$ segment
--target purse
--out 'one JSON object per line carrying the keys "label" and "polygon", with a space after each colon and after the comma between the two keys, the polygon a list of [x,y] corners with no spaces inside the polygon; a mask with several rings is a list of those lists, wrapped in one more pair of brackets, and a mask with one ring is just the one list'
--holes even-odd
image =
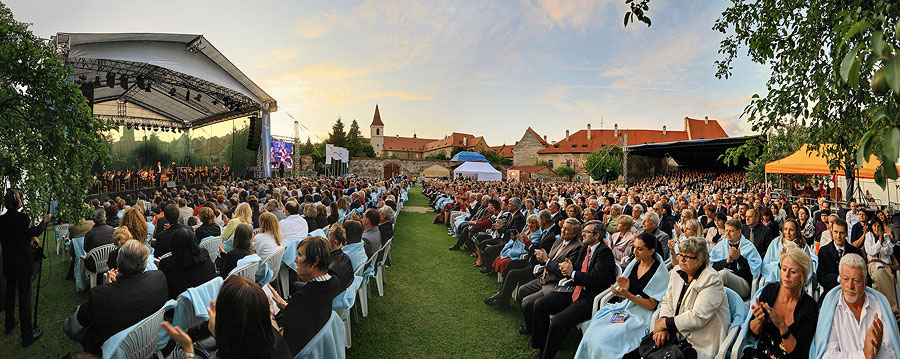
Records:
{"label": "purse", "polygon": [[647,359],[689,359],[688,353],[692,353],[691,358],[696,358],[696,354],[691,345],[685,338],[678,341],[670,339],[661,346],[656,345],[651,331],[642,339],[637,351],[642,358]]}

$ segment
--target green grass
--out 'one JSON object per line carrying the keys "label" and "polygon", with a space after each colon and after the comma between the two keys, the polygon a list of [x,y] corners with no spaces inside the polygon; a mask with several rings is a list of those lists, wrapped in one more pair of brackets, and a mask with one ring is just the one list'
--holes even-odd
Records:
{"label": "green grass", "polygon": [[[487,306],[481,302],[500,288],[495,276],[485,276],[472,267],[475,260],[463,251],[447,251],[456,239],[447,235],[444,226],[431,223],[435,213],[422,214],[405,211],[398,218],[392,250],[392,266],[386,270],[385,296],[378,298],[375,284],[371,283],[372,294],[369,299],[369,316],[352,326],[352,347],[347,351],[350,358],[533,358],[538,352],[529,346],[529,337],[518,334],[518,327],[524,323],[520,310],[515,306],[500,308]],[[576,329],[571,332],[557,358],[572,358],[581,336]],[[424,204],[425,200],[417,186],[410,194],[406,207]]]}
{"label": "green grass", "polygon": [[403,204],[406,206],[413,206],[428,207],[428,200],[425,196],[421,195],[422,187],[415,187],[409,192],[408,201]]}
{"label": "green grass", "polygon": [[[56,255],[54,234],[51,228],[46,235],[45,252],[49,258],[44,260],[42,273],[38,319],[38,324],[44,331],[43,336],[28,348],[21,348],[21,337],[18,327],[10,336],[0,335],[0,358],[58,358],[70,352],[82,352],[80,344],[69,339],[62,331],[62,322],[71,315],[75,307],[86,302],[87,294],[76,294],[74,280],[65,280],[69,264],[65,260],[64,254]],[[34,291],[37,292],[37,284],[35,280]]]}

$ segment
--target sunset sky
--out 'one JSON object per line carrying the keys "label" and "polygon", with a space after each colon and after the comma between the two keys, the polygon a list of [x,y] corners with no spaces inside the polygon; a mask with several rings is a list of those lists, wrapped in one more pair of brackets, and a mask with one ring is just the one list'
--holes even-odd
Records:
{"label": "sunset sky", "polygon": [[291,136],[294,117],[310,129],[300,134],[315,141],[325,136],[338,115],[348,123],[357,118],[366,136],[377,103],[388,135],[441,138],[453,131],[483,135],[490,145],[513,144],[529,126],[554,141],[564,137],[565,130],[584,129],[587,123],[603,128],[657,128],[682,129],[684,117],[719,119],[729,136],[749,134],[749,126],[739,117],[752,94],[764,92],[769,68],[751,63],[745,56],[735,63],[734,76],[726,80],[716,80],[714,63],[723,35],[710,29],[727,3],[721,0],[651,1],[652,28],[640,23],[623,27],[624,0],[570,1],[539,0],[473,1],[143,1],[61,1],[15,0],[6,2],[18,20],[32,23],[35,34],[47,38],[58,32],[156,32],[201,34],[279,103],[279,111],[273,114],[273,134]]}

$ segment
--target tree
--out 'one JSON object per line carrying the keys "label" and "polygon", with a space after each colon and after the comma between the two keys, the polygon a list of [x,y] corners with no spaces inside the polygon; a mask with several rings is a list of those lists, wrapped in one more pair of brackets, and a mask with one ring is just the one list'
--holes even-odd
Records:
{"label": "tree", "polygon": [[447,155],[446,151],[441,150],[439,153],[428,156],[426,156],[426,159],[431,160],[449,160],[449,158]]}
{"label": "tree", "polygon": [[618,178],[623,172],[623,152],[621,148],[614,145],[608,145],[597,151],[592,152],[586,157],[585,168],[587,173],[592,179],[602,181],[606,183],[611,179]]}
{"label": "tree", "polygon": [[453,147],[451,151],[450,156],[451,158],[460,152],[466,151],[466,148],[462,147]]}
{"label": "tree", "polygon": [[45,212],[51,200],[58,200],[57,217],[63,221],[74,221],[84,216],[89,208],[83,201],[94,181],[91,175],[92,164],[102,164],[108,161],[109,153],[102,134],[113,127],[107,121],[92,117],[89,107],[77,84],[70,82],[75,73],[63,66],[54,48],[31,32],[28,25],[15,20],[12,13],[4,4],[0,3],[0,174],[7,183],[20,191],[26,211],[34,218]]}
{"label": "tree", "polygon": [[347,143],[347,134],[344,129],[344,125],[340,117],[338,117],[335,123],[332,127],[332,131],[331,132],[326,140],[326,142],[335,146],[346,148],[348,148]]}
{"label": "tree", "polygon": [[559,175],[564,175],[568,177],[568,181],[571,181],[572,177],[575,175],[575,171],[571,168],[567,166],[561,166],[555,170],[555,173]]}
{"label": "tree", "polygon": [[[887,178],[898,178],[895,163],[900,155],[900,71],[900,56],[894,53],[900,33],[900,7],[893,1],[880,0],[758,1],[734,1],[712,28],[726,35],[719,48],[725,59],[716,61],[717,77],[726,79],[731,75],[732,63],[744,46],[752,61],[770,66],[771,72],[765,96],[754,95],[744,114],[755,131],[767,133],[787,125],[799,124],[808,135],[809,149],[823,154],[833,172],[843,171],[847,181],[846,201],[853,198],[855,171],[863,161],[873,154],[883,162],[874,175],[876,182],[884,188]],[[634,13],[634,6],[625,18]]]}
{"label": "tree", "polygon": [[535,162],[536,167],[537,166],[543,166],[552,169],[552,167],[547,161],[543,161],[539,160]]}
{"label": "tree", "polygon": [[[782,159],[796,152],[807,142],[804,129],[798,125],[774,130],[768,137],[757,137],[747,141],[739,147],[728,149],[722,157],[728,165],[737,165],[743,153],[750,159],[749,164],[746,168],[746,179],[748,183],[756,184],[765,182],[765,164]],[[774,176],[769,182],[776,184]]]}
{"label": "tree", "polygon": [[479,152],[492,164],[506,165],[510,165],[513,163],[509,159],[500,156],[496,153],[492,151],[488,150],[483,150]]}
{"label": "tree", "polygon": [[354,119],[351,123],[350,127],[347,133],[347,147],[351,157],[368,157],[370,158],[375,157],[374,149],[362,135],[357,121]]}

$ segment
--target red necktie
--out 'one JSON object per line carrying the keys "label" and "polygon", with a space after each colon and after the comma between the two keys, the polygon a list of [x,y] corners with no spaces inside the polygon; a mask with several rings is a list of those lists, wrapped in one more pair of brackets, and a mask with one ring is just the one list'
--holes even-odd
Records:
{"label": "red necktie", "polygon": [[[581,272],[587,272],[589,263],[591,248],[587,246],[587,252],[581,267]],[[572,298],[573,302],[579,298],[582,289],[582,285],[577,285],[572,295]]]}

